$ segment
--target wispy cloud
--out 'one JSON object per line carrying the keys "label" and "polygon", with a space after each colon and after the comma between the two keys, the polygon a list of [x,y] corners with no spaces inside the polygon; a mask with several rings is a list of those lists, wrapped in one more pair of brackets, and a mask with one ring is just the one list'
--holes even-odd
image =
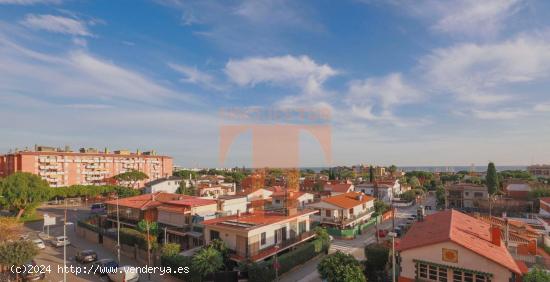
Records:
{"label": "wispy cloud", "polygon": [[192,67],[181,64],[168,63],[168,66],[184,76],[181,80],[183,82],[192,84],[196,84],[212,89],[219,90],[223,89],[223,86],[215,81],[215,78],[211,75],[205,72],[199,70],[195,67]]}
{"label": "wispy cloud", "polygon": [[81,36],[90,36],[92,35],[89,31],[85,23],[80,21],[76,19],[59,16],[51,15],[41,15],[29,14],[21,22],[23,25],[33,29],[44,30],[51,32],[58,33]]}
{"label": "wispy cloud", "polygon": [[241,86],[252,86],[262,83],[266,83],[281,86],[285,86],[292,85],[301,88],[305,94],[317,94],[322,92],[322,84],[329,78],[338,74],[338,71],[326,64],[318,64],[307,56],[297,56],[285,55],[287,56],[269,57],[254,57],[237,60],[230,60],[225,67],[225,72],[231,81]]}

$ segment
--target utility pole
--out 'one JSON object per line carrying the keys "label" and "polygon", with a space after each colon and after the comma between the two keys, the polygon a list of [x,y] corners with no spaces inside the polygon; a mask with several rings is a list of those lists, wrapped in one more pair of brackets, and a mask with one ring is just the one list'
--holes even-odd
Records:
{"label": "utility pole", "polygon": [[67,215],[67,201],[68,200],[64,199],[65,203],[64,217],[63,234],[64,238],[63,243],[63,258],[64,264],[63,277],[63,281],[66,282],[67,280],[67,262],[66,251],[67,239],[66,235]]}
{"label": "utility pole", "polygon": [[[149,221],[147,220],[145,220],[146,224],[147,234],[147,247],[148,265],[147,265],[148,267],[151,266],[151,259],[150,255],[151,249],[150,238],[149,225]],[[151,278],[151,274],[152,273],[148,272],[148,279],[150,282]]]}
{"label": "utility pole", "polygon": [[396,276],[396,267],[395,250],[395,238],[397,235],[396,233],[392,232],[391,232],[387,234],[392,237],[392,282],[395,282]]}
{"label": "utility pole", "polygon": [[118,264],[121,265],[121,261],[120,250],[121,247],[120,242],[120,226],[119,207],[119,197],[117,194],[116,203],[117,221],[117,256]]}

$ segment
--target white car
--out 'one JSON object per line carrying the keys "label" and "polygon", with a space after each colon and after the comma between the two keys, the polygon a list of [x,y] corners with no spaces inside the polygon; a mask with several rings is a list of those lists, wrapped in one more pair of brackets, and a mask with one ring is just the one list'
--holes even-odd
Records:
{"label": "white car", "polygon": [[44,243],[41,239],[36,239],[32,240],[32,241],[34,245],[35,243],[35,246],[39,249],[45,249],[46,247]]}
{"label": "white car", "polygon": [[117,271],[111,273],[107,273],[110,281],[119,282],[135,282],[139,281],[139,274],[137,268],[133,266],[122,266],[117,268]]}
{"label": "white car", "polygon": [[65,236],[60,236],[56,237],[51,241],[53,246],[60,247],[66,245],[70,245],[70,243],[69,239]]}

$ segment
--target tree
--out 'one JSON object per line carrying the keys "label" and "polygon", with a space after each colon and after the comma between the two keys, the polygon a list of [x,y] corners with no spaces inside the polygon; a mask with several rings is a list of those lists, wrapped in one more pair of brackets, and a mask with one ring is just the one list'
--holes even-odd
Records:
{"label": "tree", "polygon": [[366,282],[366,278],[363,274],[360,263],[351,255],[347,254],[337,251],[337,252],[324,257],[320,262],[317,267],[317,269],[322,279],[326,280],[328,282]]}
{"label": "tree", "polygon": [[34,258],[38,254],[38,250],[36,246],[30,241],[26,240],[21,240],[19,241],[5,242],[0,245],[0,265],[9,266],[13,265],[20,266]]}
{"label": "tree", "polygon": [[136,170],[131,170],[117,175],[116,174],[113,178],[120,184],[124,184],[128,186],[126,187],[133,188],[137,188],[135,187],[138,182],[149,178],[148,175],[143,172]]}
{"label": "tree", "polygon": [[545,282],[550,281],[550,273],[542,269],[537,266],[536,266],[528,272],[522,279],[523,282]]}
{"label": "tree", "polygon": [[181,181],[179,186],[176,191],[177,194],[187,195],[191,196],[195,196],[196,194],[196,190],[194,184],[191,182],[189,182],[189,186],[186,185],[188,184],[184,181]]}
{"label": "tree", "polygon": [[389,248],[382,245],[374,244],[372,245],[365,246],[364,250],[365,258],[366,256],[365,268],[367,275],[369,281],[381,281],[384,275],[384,271],[388,262],[389,254]]}
{"label": "tree", "polygon": [[392,172],[392,174],[397,171],[397,167],[395,165],[391,165],[388,169],[391,174]]}
{"label": "tree", "polygon": [[207,246],[198,251],[195,255],[192,260],[193,268],[203,275],[204,277],[219,270],[223,267],[223,258],[219,251],[214,248],[210,246]]}
{"label": "tree", "polygon": [[330,236],[326,228],[320,227],[319,226],[315,228],[314,231],[316,235],[316,239],[321,240],[323,247],[324,245],[327,250],[330,246]]}
{"label": "tree", "polygon": [[490,162],[488,165],[486,179],[486,183],[488,188],[489,194],[493,195],[497,192],[499,188],[499,184],[498,175],[496,169],[496,168],[493,162]]}
{"label": "tree", "polygon": [[[379,200],[375,200],[374,205],[375,214],[377,215],[381,215],[385,212],[390,208],[388,204],[387,204],[383,201]],[[373,216],[375,216],[374,214]]]}
{"label": "tree", "polygon": [[408,182],[414,190],[415,187],[416,188],[420,187],[421,185],[421,184],[417,176],[413,176],[409,178]]}
{"label": "tree", "polygon": [[49,186],[46,181],[42,180],[39,176],[30,173],[22,172],[17,172],[5,178],[1,183],[0,190],[5,207],[13,211],[17,211],[17,220],[21,217],[25,211],[31,211],[41,203],[49,198]]}
{"label": "tree", "polygon": [[445,205],[445,196],[446,198],[444,186],[440,185],[436,187],[436,205],[439,207],[444,207]]}
{"label": "tree", "polygon": [[213,248],[218,251],[221,255],[223,260],[223,264],[225,265],[226,269],[230,269],[230,267],[232,264],[232,262],[230,258],[230,251],[224,241],[223,241],[219,239],[214,239],[216,240],[212,240],[209,244],[210,247]]}
{"label": "tree", "polygon": [[157,222],[150,222],[144,219],[140,221],[139,221],[137,226],[139,231],[145,234],[147,233],[147,229],[149,229],[149,232],[150,236],[155,236],[155,238],[158,234],[158,226]]}
{"label": "tree", "polygon": [[0,217],[0,243],[4,242],[8,240],[17,240],[21,232],[22,227],[22,223],[18,221],[15,217]]}
{"label": "tree", "polygon": [[375,170],[373,166],[371,166],[373,165],[369,166],[369,181],[370,183],[374,183],[375,177]]}

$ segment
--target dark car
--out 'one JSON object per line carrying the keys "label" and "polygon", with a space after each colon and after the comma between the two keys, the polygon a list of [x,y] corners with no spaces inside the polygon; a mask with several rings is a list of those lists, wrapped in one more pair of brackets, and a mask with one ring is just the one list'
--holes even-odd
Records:
{"label": "dark car", "polygon": [[82,263],[86,263],[93,262],[97,260],[97,254],[95,251],[91,250],[83,250],[76,253],[75,259],[76,261]]}
{"label": "dark car", "polygon": [[92,269],[91,271],[96,274],[102,276],[106,275],[111,272],[116,271],[119,265],[118,264],[115,260],[111,259],[100,259],[92,264]]}
{"label": "dark car", "polygon": [[32,281],[43,280],[45,277],[45,270],[39,267],[34,260],[32,260],[28,262],[23,266],[22,266],[24,270],[21,274],[23,281]]}
{"label": "dark car", "polygon": [[95,203],[91,205],[91,212],[94,213],[104,213],[106,211],[106,207],[104,203]]}

